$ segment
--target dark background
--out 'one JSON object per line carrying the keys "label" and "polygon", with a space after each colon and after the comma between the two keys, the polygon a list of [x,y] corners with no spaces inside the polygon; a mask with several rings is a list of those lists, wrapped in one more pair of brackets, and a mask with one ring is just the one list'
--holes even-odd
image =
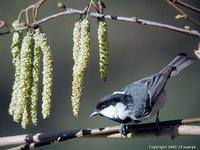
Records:
{"label": "dark background", "polygon": [[[115,125],[115,123],[104,118],[88,118],[89,114],[94,110],[96,104],[102,96],[117,90],[130,83],[151,74],[157,72],[174,58],[177,53],[184,52],[195,57],[193,51],[197,46],[199,39],[195,37],[180,33],[158,28],[108,20],[109,28],[110,50],[110,72],[107,82],[104,82],[100,79],[98,69],[98,57],[97,30],[96,19],[90,18],[91,22],[92,38],[91,59],[86,74],[83,97],[81,103],[81,109],[79,118],[73,118],[70,98],[71,94],[72,68],[73,64],[72,55],[72,33],[74,21],[79,18],[79,15],[71,15],[58,18],[42,24],[43,29],[47,35],[53,51],[54,67],[53,109],[49,118],[45,120],[41,119],[41,113],[39,113],[39,121],[38,126],[30,125],[27,130],[22,129],[20,125],[12,121],[12,117],[8,113],[8,108],[11,96],[13,80],[13,69],[10,48],[12,35],[11,34],[0,37],[0,129],[0,136],[7,136],[27,133],[46,132],[53,132],[67,129],[84,128],[91,128]],[[200,62],[197,60],[194,64],[187,68],[174,78],[169,81],[166,87],[168,94],[168,101],[160,113],[160,120],[166,120],[182,118],[198,117],[200,114],[199,103],[200,105],[200,78]],[[190,145],[200,147],[200,137],[189,136],[185,137],[179,137],[173,141],[169,137],[135,138],[126,140],[116,139],[78,139],[65,142],[40,148],[44,150],[49,149],[94,149],[98,150],[107,149],[148,149],[148,145]],[[185,25],[191,25],[194,29],[199,30],[200,28],[184,20],[175,20],[174,16],[179,13],[162,0],[127,0],[123,1],[117,0],[105,0],[106,8],[105,13],[124,16],[136,16],[140,18],[147,19],[182,27]],[[3,19],[10,23],[16,19],[20,10],[28,6],[33,1],[21,0],[0,0],[0,19]],[[39,19],[52,14],[61,11],[56,5],[57,1],[49,0],[40,8]],[[64,0],[67,7],[82,9],[90,1],[78,0]],[[197,7],[200,7],[200,0],[195,0],[192,1],[186,0]],[[199,19],[199,14],[189,12],[194,18]],[[153,121],[153,118],[147,121]]]}

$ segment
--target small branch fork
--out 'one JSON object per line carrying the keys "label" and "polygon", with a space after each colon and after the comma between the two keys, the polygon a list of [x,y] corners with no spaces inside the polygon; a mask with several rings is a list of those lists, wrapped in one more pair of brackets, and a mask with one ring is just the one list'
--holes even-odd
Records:
{"label": "small branch fork", "polygon": [[18,19],[19,21],[24,13],[26,17],[26,24],[29,24],[29,14],[28,14],[31,9],[32,11],[32,18],[34,22],[36,22],[37,14],[38,16],[38,11],[42,4],[45,4],[43,3],[47,0],[38,0],[38,2],[32,5],[31,5],[25,9],[23,9],[19,14]]}
{"label": "small branch fork", "polygon": [[[11,150],[19,150],[32,149],[43,146],[53,144],[72,139],[79,138],[97,138],[101,137],[106,138],[134,138],[141,137],[156,136],[156,132],[157,130],[155,127],[155,123],[145,123],[143,124],[135,124],[125,125],[126,129],[126,133],[125,135],[121,135],[119,131],[120,130],[120,126],[115,126],[102,128],[92,129],[67,130],[62,132],[56,133],[45,133],[29,134],[13,136],[3,137],[0,138],[0,146],[4,146],[21,145],[19,146],[8,149]],[[196,123],[200,123],[200,118],[194,118],[192,119],[184,119],[165,121],[159,123],[160,131],[160,136],[169,136],[173,139],[178,136],[187,136],[191,135],[196,136],[200,136],[200,126],[194,125],[190,125]]]}
{"label": "small branch fork", "polygon": [[[146,25],[155,27],[162,28],[178,32],[187,34],[193,36],[200,38],[200,32],[196,30],[188,29],[186,29],[182,28],[167,24],[155,22],[155,21],[146,20],[134,17],[113,16],[112,15],[104,14],[99,13],[91,12],[88,13],[87,11],[74,9],[70,8],[65,8],[67,9],[62,12],[57,13],[44,18],[38,21],[31,23],[26,26],[16,29],[11,30],[8,32],[5,34],[15,32],[15,31],[19,31],[27,29],[29,27],[35,27],[50,20],[66,15],[74,14],[87,15],[96,18],[104,18],[117,21],[120,21],[134,23],[142,25]],[[6,33],[0,33],[0,35],[6,35],[4,34]]]}

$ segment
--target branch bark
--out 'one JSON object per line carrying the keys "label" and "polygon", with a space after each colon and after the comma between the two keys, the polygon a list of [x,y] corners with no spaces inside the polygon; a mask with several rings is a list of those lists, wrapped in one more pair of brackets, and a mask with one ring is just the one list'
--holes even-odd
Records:
{"label": "branch bark", "polygon": [[[187,3],[180,0],[174,0],[175,3],[189,9],[194,11],[198,13],[200,13],[200,9],[193,6]],[[171,0],[171,1],[172,1],[173,0]]]}
{"label": "branch bark", "polygon": [[[196,30],[190,30],[182,28],[167,24],[155,22],[155,21],[146,20],[134,17],[130,17],[116,16],[91,12],[92,13],[88,13],[88,15],[93,17],[96,18],[104,18],[117,21],[120,21],[134,23],[142,25],[146,25],[155,27],[162,28],[170,30],[177,32],[183,33],[200,38],[200,32]],[[68,7],[65,11],[54,14],[44,18],[36,22],[30,24],[24,27],[16,29],[17,30],[11,30],[10,33],[12,32],[24,30],[28,28],[29,27],[35,27],[50,20],[66,15],[73,14],[87,15],[86,11],[80,10],[69,8]],[[5,34],[0,33],[3,35]]]}
{"label": "branch bark", "polygon": [[183,15],[185,19],[186,19],[194,24],[198,25],[199,27],[200,25],[200,23],[196,20],[188,15],[187,13],[177,6],[175,4],[176,0],[174,1],[170,0],[166,0],[168,3],[170,5],[175,9],[181,14]]}
{"label": "branch bark", "polygon": [[[143,137],[156,136],[157,129],[155,127],[155,123],[146,123],[142,124],[135,124],[125,125],[126,127],[126,133],[128,134],[122,135],[119,132],[121,126],[116,126],[101,128],[91,129],[87,129],[67,130],[62,132],[54,133],[47,133],[27,134],[14,136],[2,137],[0,139],[0,146],[9,146],[23,144],[21,145],[10,149],[13,149],[11,150],[32,149],[38,147],[40,147],[46,145],[53,144],[72,139],[77,138],[97,138],[101,137],[106,138],[134,138]],[[200,136],[200,126],[192,125],[190,124],[196,123],[200,123],[200,118],[194,118],[192,119],[187,119],[173,120],[160,122],[159,126],[160,128],[160,136],[169,136],[173,139],[178,136],[187,136],[191,135],[195,136],[196,135]]]}

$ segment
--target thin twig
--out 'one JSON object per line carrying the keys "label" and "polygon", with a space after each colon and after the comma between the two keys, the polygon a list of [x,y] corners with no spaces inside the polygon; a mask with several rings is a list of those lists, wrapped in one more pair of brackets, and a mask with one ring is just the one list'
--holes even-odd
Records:
{"label": "thin twig", "polygon": [[93,5],[93,0],[91,0],[89,4],[88,8],[86,12],[87,14],[86,13],[86,18],[88,18],[89,12],[90,14],[92,3]]}
{"label": "thin twig", "polygon": [[174,0],[175,3],[187,8],[196,12],[200,13],[200,9],[193,6],[187,3],[180,0]]}
{"label": "thin twig", "polygon": [[5,20],[0,20],[0,28],[6,28],[8,30],[2,33],[0,33],[0,36],[5,35],[10,33],[11,30],[12,32],[12,27],[7,24]]}
{"label": "thin twig", "polygon": [[200,118],[191,118],[187,119],[183,119],[181,120],[181,124],[186,125],[187,124],[200,123]]}
{"label": "thin twig", "polygon": [[4,20],[0,20],[0,27],[1,29],[4,25],[5,27],[5,23],[6,24]]}
{"label": "thin twig", "polygon": [[[182,28],[181,28],[167,24],[160,23],[153,21],[146,20],[133,17],[129,17],[115,16],[110,15],[102,14],[92,12],[88,14],[91,16],[95,18],[104,18],[118,21],[122,21],[127,22],[134,23],[142,25],[145,25],[157,27],[166,29],[178,32],[183,33],[194,36],[199,37],[200,37],[200,32],[195,30],[190,30]],[[34,27],[46,22],[55,18],[66,15],[73,14],[79,14],[86,15],[86,13],[85,11],[69,8],[68,7],[65,11],[54,14],[44,18],[34,23],[32,23],[27,26],[20,28],[16,29],[18,30],[9,31],[11,32],[23,30],[27,29],[29,27]]]}
{"label": "thin twig", "polygon": [[[136,124],[126,125],[126,135],[121,135],[119,132],[119,128],[120,130],[121,126],[116,126],[101,128],[93,129],[67,130],[62,132],[56,133],[45,133],[29,134],[14,136],[4,137],[0,138],[0,146],[7,146],[24,144],[13,148],[17,150],[22,149],[27,149],[39,147],[46,145],[57,143],[75,138],[86,138],[84,137],[91,138],[97,137],[118,138],[131,138],[151,136],[156,136],[156,134],[155,134],[157,130],[155,127],[155,123],[145,123],[143,124]],[[191,119],[184,119],[165,121],[159,123],[160,135],[164,136],[165,135],[170,136],[174,139],[176,136],[191,135],[200,135],[200,126],[188,125],[191,124],[196,123],[200,123],[200,118],[195,118]]]}
{"label": "thin twig", "polygon": [[18,19],[19,21],[24,13],[26,18],[26,23],[29,24],[29,11],[32,10],[32,17],[33,21],[36,21],[37,16],[38,12],[38,10],[46,0],[38,0],[38,2],[29,6],[26,8],[22,10],[21,11],[19,14]]}
{"label": "thin twig", "polygon": [[181,14],[185,17],[184,18],[197,25],[200,26],[200,22],[199,22],[193,18],[188,15],[187,13],[177,6],[175,4],[176,0],[174,1],[170,0],[166,0],[168,3],[170,5],[174,8]]}
{"label": "thin twig", "polygon": [[12,32],[9,31],[4,31],[6,32],[0,33],[0,36],[6,35]]}

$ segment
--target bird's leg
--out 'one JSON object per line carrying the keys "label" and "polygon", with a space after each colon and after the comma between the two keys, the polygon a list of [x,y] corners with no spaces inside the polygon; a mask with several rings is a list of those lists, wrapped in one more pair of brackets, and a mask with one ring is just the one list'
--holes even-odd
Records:
{"label": "bird's leg", "polygon": [[119,131],[120,135],[121,133],[121,139],[123,135],[126,135],[126,125],[121,123]]}
{"label": "bird's leg", "polygon": [[160,130],[159,121],[160,123],[159,118],[159,111],[158,111],[156,116],[156,120],[155,125],[156,123],[156,136],[158,137],[160,133]]}

